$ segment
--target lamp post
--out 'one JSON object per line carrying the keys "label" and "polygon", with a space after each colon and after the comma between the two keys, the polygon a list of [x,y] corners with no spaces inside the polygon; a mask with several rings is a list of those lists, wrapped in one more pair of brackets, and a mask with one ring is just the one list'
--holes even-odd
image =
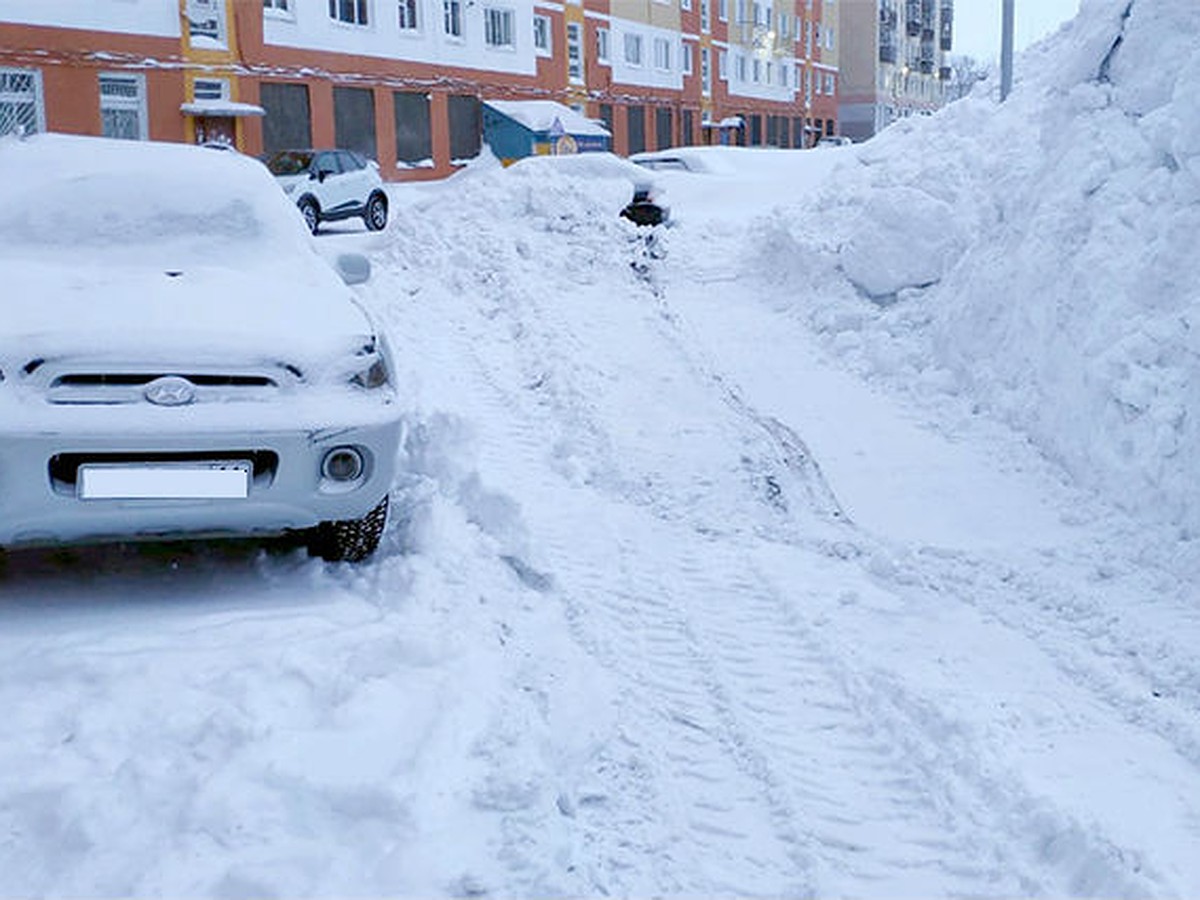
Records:
{"label": "lamp post", "polygon": [[1014,10],[1015,0],[1002,0],[1002,32],[1001,55],[1001,101],[1006,100],[1012,88],[1013,72],[1014,22]]}

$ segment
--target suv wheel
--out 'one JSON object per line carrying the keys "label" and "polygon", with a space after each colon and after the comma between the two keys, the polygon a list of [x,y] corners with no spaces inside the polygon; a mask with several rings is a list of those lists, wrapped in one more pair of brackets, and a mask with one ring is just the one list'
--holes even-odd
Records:
{"label": "suv wheel", "polygon": [[305,197],[299,201],[298,207],[311,233],[315,235],[317,233],[320,223],[320,212],[316,201],[309,197]]}
{"label": "suv wheel", "polygon": [[387,495],[377,505],[361,519],[322,522],[309,532],[308,551],[310,556],[318,556],[329,562],[360,562],[372,555],[378,547],[386,524],[389,500]]}
{"label": "suv wheel", "polygon": [[371,195],[366,206],[363,216],[366,227],[372,231],[380,231],[386,226],[388,215],[388,205],[386,197],[380,193],[376,192]]}

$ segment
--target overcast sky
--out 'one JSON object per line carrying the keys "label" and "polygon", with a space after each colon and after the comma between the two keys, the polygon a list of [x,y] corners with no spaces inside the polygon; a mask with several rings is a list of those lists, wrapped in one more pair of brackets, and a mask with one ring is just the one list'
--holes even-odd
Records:
{"label": "overcast sky", "polygon": [[[982,61],[999,56],[1002,0],[958,0],[955,4],[954,53],[973,56]],[[1018,50],[1055,30],[1063,22],[1074,17],[1078,10],[1079,0],[1015,0],[1015,37]]]}

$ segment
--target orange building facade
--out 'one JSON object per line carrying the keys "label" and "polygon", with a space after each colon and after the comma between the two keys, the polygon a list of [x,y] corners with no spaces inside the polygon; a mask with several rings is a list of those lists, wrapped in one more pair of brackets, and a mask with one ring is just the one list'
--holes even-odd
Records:
{"label": "orange building facade", "polygon": [[165,141],[227,142],[252,155],[291,146],[340,146],[377,158],[384,176],[394,181],[443,177],[483,150],[480,104],[489,100],[553,99],[608,125],[616,153],[715,143],[788,147],[810,146],[819,135],[837,133],[837,4],[814,0],[250,0],[0,0],[0,133],[41,130]]}

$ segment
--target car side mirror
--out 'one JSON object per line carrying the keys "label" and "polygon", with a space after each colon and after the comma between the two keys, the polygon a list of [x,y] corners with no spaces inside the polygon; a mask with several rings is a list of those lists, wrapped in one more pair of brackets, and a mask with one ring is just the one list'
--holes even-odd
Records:
{"label": "car side mirror", "polygon": [[364,283],[371,278],[371,264],[368,258],[362,254],[352,253],[345,253],[338,256],[335,263],[335,268],[345,284],[351,286]]}

